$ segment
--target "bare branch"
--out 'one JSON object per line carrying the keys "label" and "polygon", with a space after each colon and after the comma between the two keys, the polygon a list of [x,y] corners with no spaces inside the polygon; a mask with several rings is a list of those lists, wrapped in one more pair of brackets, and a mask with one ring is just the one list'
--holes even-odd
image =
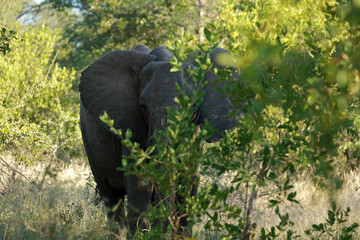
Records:
{"label": "bare branch", "polygon": [[1,154],[0,156],[0,160],[2,161],[3,165],[7,166],[9,168],[14,172],[12,173],[17,173],[24,177],[24,178],[28,179],[28,177],[27,177],[19,171],[17,170],[12,166],[11,165],[7,160],[6,162],[6,160]]}
{"label": "bare branch", "polygon": [[[243,235],[244,239],[249,239],[250,237],[251,232],[250,232],[252,227],[251,224],[252,223],[248,220],[252,211],[254,203],[257,198],[258,194],[258,189],[256,188],[251,192],[249,201],[245,203],[245,213],[244,213],[246,217],[245,220],[246,224],[244,228]],[[267,171],[271,168],[270,167],[269,165],[265,165],[263,166],[262,166],[259,173],[257,174],[256,179],[258,180],[262,180]],[[247,184],[247,189],[248,187],[248,181]],[[247,201],[247,196],[246,199]]]}

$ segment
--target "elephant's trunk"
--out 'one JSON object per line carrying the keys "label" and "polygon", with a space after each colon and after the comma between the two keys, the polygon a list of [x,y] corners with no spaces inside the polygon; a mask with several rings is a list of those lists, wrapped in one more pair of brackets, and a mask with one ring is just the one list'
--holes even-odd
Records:
{"label": "elephant's trunk", "polygon": [[[148,135],[149,137],[147,141],[147,146],[151,146],[154,145],[155,141],[155,140],[153,137],[153,133],[154,135],[155,131],[160,131],[165,130],[166,126],[168,126],[167,110],[166,112],[165,108],[154,113],[149,119],[149,131]],[[162,141],[164,142],[168,142],[168,140],[164,137],[162,137]]]}

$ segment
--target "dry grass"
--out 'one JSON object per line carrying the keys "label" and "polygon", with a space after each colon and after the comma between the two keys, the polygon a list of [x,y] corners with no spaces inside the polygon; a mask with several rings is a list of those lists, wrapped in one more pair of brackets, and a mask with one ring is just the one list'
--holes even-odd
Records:
{"label": "dry grass", "polygon": [[[74,164],[67,166],[62,166],[50,167],[43,164],[39,164],[29,167],[21,166],[15,167],[26,176],[26,178],[17,174],[9,178],[9,174],[2,173],[0,177],[3,183],[0,187],[0,239],[30,239],[108,239],[110,232],[104,212],[104,208],[101,204],[97,206],[94,204],[95,196],[94,184],[88,166],[83,164]],[[6,182],[6,186],[2,185]]]}
{"label": "dry grass", "polygon": [[[360,187],[360,173],[355,171],[345,174],[337,174],[343,182],[342,186],[339,190],[331,192],[314,185],[309,173],[304,173],[299,176],[297,180],[293,182],[294,189],[291,191],[297,191],[297,199],[301,204],[292,203],[286,201],[280,205],[280,212],[283,214],[289,213],[290,219],[295,224],[291,228],[299,237],[299,239],[311,239],[305,234],[304,230],[311,228],[313,224],[325,223],[328,216],[328,211],[331,207],[331,201],[334,200],[339,208],[345,210],[348,206],[351,210],[349,215],[346,219],[349,221],[343,224],[348,226],[355,222],[360,223],[360,190],[356,190]],[[254,209],[251,215],[252,221],[257,224],[255,232],[258,237],[262,227],[268,230],[272,227],[277,225],[280,221],[274,212],[274,208],[268,208],[269,200],[275,198],[272,194],[274,186],[268,186],[259,193],[254,205]],[[231,179],[233,175],[229,173],[224,175],[220,180],[212,177],[203,177],[203,182],[215,182],[224,188]],[[244,202],[244,194],[240,192],[235,192],[229,200],[229,204],[235,204],[242,207]],[[360,239],[360,229],[357,230],[358,236],[353,236],[353,239]],[[328,239],[328,236],[324,237],[320,237],[320,239]],[[201,224],[197,229],[204,229]],[[285,239],[285,235],[280,239]]]}
{"label": "dry grass", "polygon": [[[337,207],[344,210],[348,207],[351,209],[350,214],[347,220],[351,223],[355,222],[360,223],[360,191],[355,191],[360,185],[360,172],[350,172],[341,176],[344,182],[343,186],[338,191],[334,192],[325,191],[319,187],[315,187],[308,174],[300,175],[297,181],[293,183],[294,189],[297,193],[297,200],[301,203],[299,204],[291,203],[287,202],[281,205],[281,213],[289,213],[290,217],[290,220],[294,222],[293,230],[302,237],[299,239],[310,239],[304,233],[304,229],[310,229],[313,224],[325,223],[328,216],[328,211],[331,207],[331,200],[333,200],[337,203]],[[264,227],[268,229],[272,226],[274,226],[274,218],[277,223],[279,220],[275,215],[271,209],[267,208],[267,197],[258,199],[255,205],[255,210],[252,217],[254,222],[257,222],[259,227]],[[360,239],[360,237],[355,237],[352,239]],[[328,238],[320,238],[324,240]],[[360,232],[358,231],[359,236],[360,236]]]}
{"label": "dry grass", "polygon": [[[39,164],[30,167],[20,166],[14,166],[18,171],[24,174],[26,178],[17,173],[13,174],[9,168],[2,166],[0,173],[0,239],[31,239],[107,239],[111,236],[103,204],[95,205],[94,200],[96,199],[93,179],[89,168],[87,164],[74,163],[66,166],[60,164],[56,166],[50,166]],[[329,199],[335,199],[341,208],[351,207],[349,222],[360,222],[360,192],[355,189],[360,186],[360,175],[357,171],[342,175],[344,183],[341,189],[331,196],[327,192],[315,187],[307,174],[303,174],[294,184],[298,199],[301,204],[281,204],[281,211],[289,213],[295,225],[292,229],[301,235],[301,239],[310,239],[304,236],[304,229],[310,228],[312,224],[317,224],[325,221],[330,204]],[[253,221],[257,223],[258,230],[262,227],[269,228],[279,221],[275,216],[272,209],[267,208],[269,195],[264,194],[256,201],[252,215]],[[229,200],[233,203],[241,204],[241,194],[237,193]],[[200,237],[205,235],[201,233],[199,239],[220,239],[215,234],[211,237]],[[219,181],[224,186],[227,182],[226,177]],[[195,229],[202,229],[200,225]]]}

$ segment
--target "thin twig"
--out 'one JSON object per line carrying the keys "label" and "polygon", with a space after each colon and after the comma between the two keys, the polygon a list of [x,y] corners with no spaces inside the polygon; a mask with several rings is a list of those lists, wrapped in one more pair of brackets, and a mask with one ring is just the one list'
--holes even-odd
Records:
{"label": "thin twig", "polygon": [[39,189],[40,191],[43,187],[43,185],[45,181],[46,175],[47,175],[50,168],[52,164],[56,159],[56,155],[55,154],[59,147],[56,143],[53,147],[53,150],[51,154],[53,157],[52,156],[52,160],[49,164],[45,169],[43,177],[39,185]]}
{"label": "thin twig", "polygon": [[0,154],[0,159],[4,164],[6,166],[12,170],[12,171],[17,173],[24,177],[24,178],[29,179],[28,177],[27,177],[19,171],[17,170],[12,166],[11,165],[11,164],[7,162],[5,158],[1,155]]}
{"label": "thin twig", "polygon": [[50,72],[57,57],[59,50],[57,50],[55,55],[50,66],[46,75],[45,80],[48,78]]}
{"label": "thin twig", "polygon": [[[243,235],[244,239],[249,239],[252,226],[250,224],[252,223],[248,220],[252,211],[254,203],[257,198],[258,193],[258,189],[255,188],[251,193],[249,201],[247,203],[247,209],[246,209],[244,214],[246,214],[246,220],[245,218],[246,223],[244,228]],[[258,180],[262,180],[267,171],[269,170],[270,166],[266,165],[261,168],[259,173],[256,178]]]}

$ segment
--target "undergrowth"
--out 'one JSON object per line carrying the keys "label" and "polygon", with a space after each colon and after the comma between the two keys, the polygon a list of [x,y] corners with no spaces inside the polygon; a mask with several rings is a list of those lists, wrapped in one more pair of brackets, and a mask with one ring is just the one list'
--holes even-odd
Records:
{"label": "undergrowth", "polygon": [[[78,164],[73,164],[66,166],[48,168],[44,164],[31,167],[31,172],[28,167],[24,174],[26,178],[17,173],[11,181],[10,177],[5,186],[1,186],[0,197],[0,240],[26,239],[30,240],[47,239],[119,239],[120,233],[116,237],[111,231],[103,204],[98,202],[90,169],[86,165]],[[291,221],[295,224],[290,228],[299,235],[299,239],[337,239],[359,239],[360,233],[357,228],[351,238],[334,238],[313,228],[314,224],[319,229],[327,224],[328,229],[335,230],[348,229],[356,223],[360,214],[360,208],[358,204],[360,200],[360,192],[356,190],[360,183],[360,174],[354,171],[349,173],[340,175],[344,181],[341,189],[330,196],[328,192],[313,184],[308,173],[303,173],[293,184],[298,194],[301,204],[286,204],[280,205],[282,214],[289,214]],[[268,199],[271,195],[270,186],[259,194],[259,198],[255,204],[251,220],[256,223],[254,233],[257,240],[261,236],[260,228],[271,230],[271,227],[279,223],[279,218],[267,207]],[[202,224],[196,224],[193,230],[197,235],[197,239],[205,239],[216,240],[221,239],[221,232],[205,232]],[[343,218],[346,222],[339,224],[329,224],[329,211],[335,212],[340,209],[344,212]],[[201,175],[201,184],[215,181],[221,186],[226,186],[230,184],[226,178],[219,179]],[[228,199],[232,202],[242,206],[242,192],[236,192]],[[334,211],[330,198],[337,202],[337,207]],[[312,233],[311,237],[305,234],[305,229]],[[350,211],[345,217],[346,207],[350,207]]]}

